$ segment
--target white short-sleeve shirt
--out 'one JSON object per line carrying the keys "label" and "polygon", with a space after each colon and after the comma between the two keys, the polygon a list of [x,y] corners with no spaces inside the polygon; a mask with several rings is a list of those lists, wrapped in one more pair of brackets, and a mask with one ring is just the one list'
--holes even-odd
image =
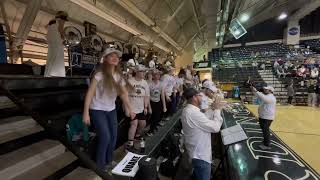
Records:
{"label": "white short-sleeve shirt", "polygon": [[138,81],[134,78],[130,78],[132,79],[129,79],[129,83],[133,86],[134,89],[133,90],[129,92],[129,99],[134,113],[138,114],[143,112],[144,110],[144,98],[150,96],[150,90],[147,81],[143,80]]}
{"label": "white short-sleeve shirt", "polygon": [[161,98],[162,84],[160,81],[157,83],[156,83],[153,81],[152,80],[149,84],[150,92],[150,100],[153,102],[159,102]]}
{"label": "white short-sleeve shirt", "polygon": [[[102,72],[97,72],[94,77],[97,82],[97,85],[96,90],[90,105],[90,109],[97,110],[107,111],[111,111],[115,109],[115,101],[117,97],[118,94],[117,94],[116,90],[114,90],[110,92],[106,92],[104,85]],[[123,86],[125,85],[125,81],[123,80],[119,74],[114,74],[113,77],[116,82],[119,83]]]}
{"label": "white short-sleeve shirt", "polygon": [[175,80],[173,76],[166,74],[162,77],[163,88],[165,88],[165,92],[167,96],[171,96],[173,92],[173,89],[175,84]]}

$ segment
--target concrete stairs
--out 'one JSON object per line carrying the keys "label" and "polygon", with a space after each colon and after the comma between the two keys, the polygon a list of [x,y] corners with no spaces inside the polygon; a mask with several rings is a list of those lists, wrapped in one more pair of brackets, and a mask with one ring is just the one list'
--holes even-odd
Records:
{"label": "concrete stairs", "polygon": [[34,121],[31,117],[22,115],[12,116],[11,115],[6,116],[7,109],[16,108],[14,103],[4,96],[0,96],[0,112],[1,113],[0,124],[0,180],[7,180],[11,179],[18,180],[38,180],[44,179],[66,166],[78,158],[71,153],[67,151],[65,146],[64,146],[58,141],[49,139],[45,134],[44,129]]}

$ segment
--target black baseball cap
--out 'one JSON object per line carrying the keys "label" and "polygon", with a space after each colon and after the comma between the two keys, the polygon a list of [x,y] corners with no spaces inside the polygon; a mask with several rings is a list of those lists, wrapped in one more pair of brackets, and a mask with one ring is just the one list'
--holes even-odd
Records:
{"label": "black baseball cap", "polygon": [[196,95],[198,95],[200,92],[194,88],[187,88],[183,93],[185,98],[188,100],[189,99]]}

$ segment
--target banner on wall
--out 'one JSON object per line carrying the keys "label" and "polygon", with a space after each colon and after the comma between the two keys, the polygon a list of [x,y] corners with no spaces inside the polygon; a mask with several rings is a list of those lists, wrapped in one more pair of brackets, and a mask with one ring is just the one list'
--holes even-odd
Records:
{"label": "banner on wall", "polygon": [[300,26],[298,25],[292,25],[294,26],[289,26],[285,31],[285,41],[284,39],[285,44],[290,45],[295,45],[299,44],[300,38]]}

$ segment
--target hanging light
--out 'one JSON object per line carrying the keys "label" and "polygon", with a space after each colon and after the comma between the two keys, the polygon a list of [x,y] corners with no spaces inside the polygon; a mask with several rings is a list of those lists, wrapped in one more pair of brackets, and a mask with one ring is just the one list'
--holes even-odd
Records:
{"label": "hanging light", "polygon": [[278,16],[279,21],[280,20],[283,20],[287,18],[288,17],[287,13],[283,12]]}

